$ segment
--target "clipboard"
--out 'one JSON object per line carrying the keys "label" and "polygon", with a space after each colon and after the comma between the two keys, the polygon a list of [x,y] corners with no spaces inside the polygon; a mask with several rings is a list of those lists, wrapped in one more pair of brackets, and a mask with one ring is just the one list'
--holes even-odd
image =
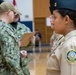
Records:
{"label": "clipboard", "polygon": [[21,47],[25,47],[28,46],[29,42],[30,44],[30,39],[33,35],[34,37],[35,32],[30,32],[32,33],[24,33],[20,40],[21,42]]}

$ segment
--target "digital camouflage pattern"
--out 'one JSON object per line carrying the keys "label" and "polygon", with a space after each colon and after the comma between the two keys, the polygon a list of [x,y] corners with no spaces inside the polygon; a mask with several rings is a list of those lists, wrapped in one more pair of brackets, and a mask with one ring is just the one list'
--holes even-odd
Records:
{"label": "digital camouflage pattern", "polygon": [[[17,25],[16,28],[13,28],[15,33],[16,36],[17,34],[19,41],[20,39],[24,33],[30,33],[31,31],[28,27],[23,24],[19,22],[17,22],[16,25]],[[22,68],[25,75],[30,75],[30,74],[29,70],[27,66],[31,59],[29,58],[21,58]],[[14,26],[13,24],[12,26]]]}
{"label": "digital camouflage pattern", "polygon": [[14,32],[12,28],[10,27],[11,26],[2,21],[0,21],[0,48],[1,46],[0,55],[0,75],[24,75],[24,74],[20,65],[20,52],[19,49],[20,51],[18,44],[19,39],[18,41],[18,39],[13,32]]}
{"label": "digital camouflage pattern", "polygon": [[21,38],[24,33],[30,33],[31,31],[28,27],[23,24],[19,22],[17,22],[16,33],[19,39]]}

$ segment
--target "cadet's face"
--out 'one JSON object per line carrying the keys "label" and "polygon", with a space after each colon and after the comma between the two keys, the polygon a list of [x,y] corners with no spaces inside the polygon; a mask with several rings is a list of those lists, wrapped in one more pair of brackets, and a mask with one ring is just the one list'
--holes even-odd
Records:
{"label": "cadet's face", "polygon": [[53,18],[52,23],[54,26],[54,31],[59,34],[63,34],[63,32],[64,32],[66,27],[65,22],[65,18],[61,16],[57,10],[54,10],[53,15],[54,20]]}

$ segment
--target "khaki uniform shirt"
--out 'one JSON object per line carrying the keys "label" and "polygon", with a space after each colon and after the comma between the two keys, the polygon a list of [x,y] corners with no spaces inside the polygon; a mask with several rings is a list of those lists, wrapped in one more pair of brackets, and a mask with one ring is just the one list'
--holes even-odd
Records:
{"label": "khaki uniform shirt", "polygon": [[51,48],[60,40],[62,39],[63,35],[59,34],[56,34],[54,31],[52,37],[51,35],[50,44]]}
{"label": "khaki uniform shirt", "polygon": [[58,37],[57,36],[55,32],[54,31],[50,39],[50,45],[52,48],[54,40]]}
{"label": "khaki uniform shirt", "polygon": [[51,51],[50,56],[53,52],[53,51],[57,50],[56,49],[60,44],[64,37],[64,36],[60,34],[56,34],[54,31],[53,34],[51,38],[50,45],[51,47]]}
{"label": "khaki uniform shirt", "polygon": [[53,44],[51,48],[51,54],[50,55],[54,52],[61,43],[62,39],[63,41],[64,36],[60,34],[59,35],[58,33],[56,38],[53,42]]}
{"label": "khaki uniform shirt", "polygon": [[62,42],[58,48],[53,52],[49,59],[47,63],[46,70],[46,75],[76,75],[76,30],[69,32],[62,41]]}

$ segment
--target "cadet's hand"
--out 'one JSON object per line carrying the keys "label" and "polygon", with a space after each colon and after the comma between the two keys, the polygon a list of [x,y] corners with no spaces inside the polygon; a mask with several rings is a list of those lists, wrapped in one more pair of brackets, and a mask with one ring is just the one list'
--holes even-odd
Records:
{"label": "cadet's hand", "polygon": [[21,57],[26,58],[27,56],[27,51],[23,50],[21,52],[20,50],[21,56]]}

